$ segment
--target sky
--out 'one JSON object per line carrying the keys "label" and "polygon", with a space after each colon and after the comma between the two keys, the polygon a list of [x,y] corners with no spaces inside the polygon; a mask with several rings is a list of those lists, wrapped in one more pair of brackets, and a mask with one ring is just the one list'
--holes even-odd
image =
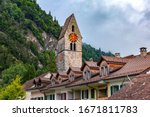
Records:
{"label": "sky", "polygon": [[37,0],[37,2],[40,6],[41,8],[47,12],[51,11],[52,15],[55,16],[61,26],[63,26],[66,19],[68,17],[73,13],[74,13],[81,32],[83,38],[83,42],[84,42],[91,45],[96,48],[100,48],[104,51],[110,51],[113,53],[118,53],[118,52],[123,56],[129,55],[132,54],[139,54],[139,48],[142,47],[147,47],[147,50],[150,51],[150,0]]}

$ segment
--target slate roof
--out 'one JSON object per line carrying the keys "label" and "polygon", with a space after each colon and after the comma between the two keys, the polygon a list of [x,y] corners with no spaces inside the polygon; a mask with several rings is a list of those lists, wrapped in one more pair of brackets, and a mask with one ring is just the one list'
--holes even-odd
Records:
{"label": "slate roof", "polygon": [[130,82],[119,91],[115,93],[110,97],[109,96],[109,100],[150,100],[150,74],[142,74],[144,75],[140,75],[136,77],[131,81],[133,82]]}

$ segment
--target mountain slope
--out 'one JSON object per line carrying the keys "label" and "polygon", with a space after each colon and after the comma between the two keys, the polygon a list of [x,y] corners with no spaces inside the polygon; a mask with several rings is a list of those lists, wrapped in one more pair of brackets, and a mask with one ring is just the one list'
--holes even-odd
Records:
{"label": "mountain slope", "polygon": [[[0,81],[2,77],[4,84],[7,84],[11,82],[16,75],[20,75],[22,78],[22,83],[41,74],[49,71],[51,72],[55,72],[57,71],[55,50],[57,44],[57,40],[59,36],[61,29],[61,28],[57,20],[52,16],[50,12],[47,15],[46,12],[42,10],[36,2],[36,0],[0,0]],[[86,44],[83,44],[83,61],[92,58],[96,61],[97,61],[102,54],[106,54],[113,55],[110,53],[105,53],[98,50]],[[17,68],[18,72],[14,72]]]}
{"label": "mountain slope", "polygon": [[50,13],[48,14],[40,8],[38,4],[36,4],[35,0],[1,0],[0,3],[0,76],[4,70],[17,63],[27,64],[32,66],[36,69],[37,73],[37,74],[34,75],[39,75],[40,73],[45,72],[49,70],[48,65],[51,63],[47,62],[51,58],[55,58],[54,52],[49,52],[48,50],[56,49],[55,48],[57,43],[57,39],[59,35],[61,29],[56,19],[52,17]]}

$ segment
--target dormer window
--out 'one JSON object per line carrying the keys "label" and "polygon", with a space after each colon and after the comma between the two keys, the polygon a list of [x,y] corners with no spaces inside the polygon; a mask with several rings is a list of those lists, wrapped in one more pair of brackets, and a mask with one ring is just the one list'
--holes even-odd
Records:
{"label": "dormer window", "polygon": [[33,82],[35,88],[37,86],[36,83],[35,79]]}
{"label": "dormer window", "polygon": [[38,84],[36,85],[41,86],[41,82],[42,84],[41,79],[39,79]]}
{"label": "dormer window", "polygon": [[88,71],[84,71],[84,79],[87,80],[91,78],[91,72],[87,70]]}
{"label": "dormer window", "polygon": [[109,70],[108,66],[104,65],[106,66],[102,66],[101,69],[100,75],[103,76],[107,76],[109,74]]}
{"label": "dormer window", "polygon": [[62,79],[60,78],[58,80],[60,84],[62,81]]}
{"label": "dormer window", "polygon": [[53,79],[51,82],[52,85],[55,85],[55,81]]}
{"label": "dormer window", "polygon": [[75,77],[72,73],[69,77],[69,79],[70,81],[74,81]]}

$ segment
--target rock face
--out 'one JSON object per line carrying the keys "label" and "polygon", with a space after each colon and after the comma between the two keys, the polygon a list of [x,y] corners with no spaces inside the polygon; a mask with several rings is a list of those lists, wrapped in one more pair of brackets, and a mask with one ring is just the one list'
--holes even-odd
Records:
{"label": "rock face", "polygon": [[35,44],[37,45],[39,53],[40,52],[41,52],[45,50],[56,50],[57,44],[58,43],[57,39],[53,36],[52,36],[49,34],[48,34],[45,32],[42,33],[42,37],[44,42],[44,47],[40,44],[36,37],[31,33],[33,32],[28,32],[27,37],[27,41],[31,41]]}
{"label": "rock face", "polygon": [[56,38],[52,36],[47,34],[48,33],[43,32],[42,34],[44,42],[45,42],[45,49],[48,50],[56,50],[57,44],[58,42]]}
{"label": "rock face", "polygon": [[[77,23],[73,14],[71,16],[67,18],[65,23],[62,29],[59,39],[57,49],[58,54],[57,55],[57,65],[58,71],[67,71],[69,67],[79,67],[79,69],[82,65],[82,37],[79,30]],[[72,34],[72,37],[69,36]]]}

